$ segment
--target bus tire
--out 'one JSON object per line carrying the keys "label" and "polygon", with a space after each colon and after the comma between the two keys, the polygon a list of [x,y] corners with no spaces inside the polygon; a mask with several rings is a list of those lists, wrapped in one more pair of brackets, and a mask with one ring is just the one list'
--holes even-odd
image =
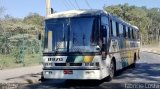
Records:
{"label": "bus tire", "polygon": [[47,79],[45,79],[43,75],[43,72],[41,72],[41,78],[38,80],[42,82],[49,80]]}
{"label": "bus tire", "polygon": [[112,80],[115,75],[116,69],[116,64],[114,59],[113,58],[110,64],[109,73],[109,80]]}
{"label": "bus tire", "polygon": [[131,68],[135,68],[136,67],[136,63],[137,57],[135,52],[134,57],[134,61],[132,65],[131,64]]}

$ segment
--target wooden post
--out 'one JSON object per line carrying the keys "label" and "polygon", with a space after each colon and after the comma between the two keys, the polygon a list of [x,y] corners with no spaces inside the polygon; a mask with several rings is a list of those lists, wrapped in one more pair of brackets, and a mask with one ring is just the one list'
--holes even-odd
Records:
{"label": "wooden post", "polygon": [[46,14],[47,18],[51,13],[52,15],[51,6],[51,0],[46,0]]}

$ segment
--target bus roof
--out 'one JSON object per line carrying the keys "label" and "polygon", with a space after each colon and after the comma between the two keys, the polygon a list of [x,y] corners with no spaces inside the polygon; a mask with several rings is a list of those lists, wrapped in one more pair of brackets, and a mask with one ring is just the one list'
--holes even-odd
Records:
{"label": "bus roof", "polygon": [[50,15],[45,19],[59,18],[64,18],[75,17],[79,16],[90,15],[88,16],[95,15],[106,14],[108,13],[102,10],[90,9],[80,9],[78,10],[73,10],[61,12],[55,13]]}
{"label": "bus roof", "polygon": [[[107,13],[107,12],[103,10],[91,9],[80,9],[78,10],[72,10],[60,12],[54,13],[46,17],[46,19],[50,19],[63,18],[65,18],[78,17],[83,16],[91,16],[102,15],[103,14],[107,15],[110,13]],[[123,20],[117,17],[110,14],[111,18],[113,18],[127,25],[131,26],[136,29],[138,30],[138,27],[130,24]]]}

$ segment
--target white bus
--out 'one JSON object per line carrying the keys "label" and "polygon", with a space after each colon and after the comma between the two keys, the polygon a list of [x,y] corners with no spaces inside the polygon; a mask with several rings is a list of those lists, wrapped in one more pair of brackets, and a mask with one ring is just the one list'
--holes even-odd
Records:
{"label": "white bus", "polygon": [[116,71],[120,70],[126,67],[131,65],[135,66],[136,61],[139,59],[140,40],[139,39],[139,30],[137,27],[130,24],[102,10],[72,10],[63,12],[55,13],[48,16],[45,21],[45,37],[43,59],[43,70],[42,77],[45,79],[69,79],[90,80],[88,79],[96,80],[100,80],[106,78],[107,76],[112,79],[117,72]]}

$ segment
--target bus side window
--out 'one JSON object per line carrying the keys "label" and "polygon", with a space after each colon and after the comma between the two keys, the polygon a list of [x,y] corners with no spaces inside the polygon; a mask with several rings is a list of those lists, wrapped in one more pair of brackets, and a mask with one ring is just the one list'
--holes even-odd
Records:
{"label": "bus side window", "polygon": [[128,38],[128,27],[126,25],[126,38]]}
{"label": "bus side window", "polygon": [[112,37],[113,35],[113,31],[112,20],[110,20],[110,29],[111,27],[110,31],[111,29],[110,33]]}
{"label": "bus side window", "polygon": [[137,41],[136,30],[135,28],[133,31],[134,40],[135,38]]}
{"label": "bus side window", "polygon": [[113,35],[111,36],[116,37],[117,36],[116,27],[116,22],[114,21],[112,21],[112,29]]}
{"label": "bus side window", "polygon": [[99,34],[99,23],[98,19],[95,19],[93,23],[92,28],[93,29],[91,35],[92,33],[91,38],[91,43],[94,44],[98,44],[99,36],[100,32]]}
{"label": "bus side window", "polygon": [[107,31],[106,30],[107,34],[106,33],[108,39],[109,35],[109,18],[106,16],[102,16],[101,19],[101,24]]}
{"label": "bus side window", "polygon": [[119,24],[119,33],[120,37],[123,37],[124,32],[123,27],[123,25],[121,24]]}
{"label": "bus side window", "polygon": [[126,27],[127,26],[123,25],[123,35],[125,39],[127,37],[126,32]]}
{"label": "bus side window", "polygon": [[109,24],[108,20],[109,21],[107,16],[102,16],[101,19],[101,23],[104,25],[108,25]]}
{"label": "bus side window", "polygon": [[133,30],[134,29],[130,28],[130,38],[133,39]]}
{"label": "bus side window", "polygon": [[131,36],[130,31],[130,27],[128,27],[128,37],[130,40]]}
{"label": "bus side window", "polygon": [[102,33],[102,37],[107,37],[106,42],[108,42],[109,34],[109,18],[106,16],[102,16],[101,19],[101,29],[103,30]]}
{"label": "bus side window", "polygon": [[116,33],[117,35],[115,36],[119,37],[119,24],[120,23],[116,22]]}

